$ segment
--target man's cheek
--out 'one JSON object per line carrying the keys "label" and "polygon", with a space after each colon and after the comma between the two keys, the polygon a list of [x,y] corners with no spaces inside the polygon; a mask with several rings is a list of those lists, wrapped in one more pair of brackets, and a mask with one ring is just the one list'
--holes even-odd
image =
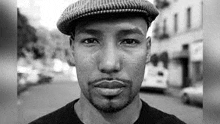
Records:
{"label": "man's cheek", "polygon": [[129,70],[132,71],[133,76],[132,76],[135,80],[140,81],[142,80],[144,74],[145,68],[145,59],[143,58],[136,58],[135,60],[137,61],[133,62],[132,67],[133,68]]}

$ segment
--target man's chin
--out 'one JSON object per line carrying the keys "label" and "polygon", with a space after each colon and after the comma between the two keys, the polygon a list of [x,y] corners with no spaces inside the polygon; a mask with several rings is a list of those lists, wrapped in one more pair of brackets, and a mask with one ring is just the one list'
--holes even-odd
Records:
{"label": "man's chin", "polygon": [[94,99],[90,101],[91,103],[96,109],[105,113],[115,113],[122,110],[123,109],[129,105],[130,103],[129,99],[125,100],[119,99],[110,98],[106,98],[104,99]]}

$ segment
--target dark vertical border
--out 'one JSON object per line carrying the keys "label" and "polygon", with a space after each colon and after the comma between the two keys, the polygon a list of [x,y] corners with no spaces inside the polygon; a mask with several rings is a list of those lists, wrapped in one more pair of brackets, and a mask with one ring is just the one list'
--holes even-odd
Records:
{"label": "dark vertical border", "polygon": [[16,124],[17,118],[17,107],[16,109],[17,96],[16,92],[17,86],[17,75],[16,63],[17,57],[16,58],[17,48],[16,42],[17,44],[17,37],[16,39],[17,33],[16,31],[17,27],[17,19],[16,0],[1,0],[0,3],[0,123],[3,124]]}
{"label": "dark vertical border", "polygon": [[203,124],[219,124],[220,122],[220,70],[220,20],[220,1],[218,0],[203,0],[204,4],[203,9],[204,14],[203,18],[204,34],[203,33],[204,39],[204,100],[203,98],[204,106],[203,112],[204,120]]}

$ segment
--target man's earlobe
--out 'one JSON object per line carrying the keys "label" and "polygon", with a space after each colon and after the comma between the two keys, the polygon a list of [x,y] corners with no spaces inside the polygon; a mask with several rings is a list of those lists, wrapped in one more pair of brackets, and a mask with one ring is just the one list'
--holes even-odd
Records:
{"label": "man's earlobe", "polygon": [[147,37],[146,41],[147,43],[147,49],[151,49],[151,37]]}
{"label": "man's earlobe", "polygon": [[69,47],[70,54],[68,58],[69,62],[70,65],[75,66],[75,62],[74,51],[74,43],[73,45],[74,40],[71,36],[69,41],[70,43],[70,49]]}
{"label": "man's earlobe", "polygon": [[75,59],[73,54],[75,53],[71,50],[70,55],[68,57],[68,61],[69,65],[74,66],[75,66]]}
{"label": "man's earlobe", "polygon": [[148,52],[146,59],[146,64],[150,62],[151,58],[151,54],[149,53]]}

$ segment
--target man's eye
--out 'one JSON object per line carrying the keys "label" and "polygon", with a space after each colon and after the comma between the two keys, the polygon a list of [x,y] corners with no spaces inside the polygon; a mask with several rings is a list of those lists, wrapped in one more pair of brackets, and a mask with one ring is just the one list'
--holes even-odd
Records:
{"label": "man's eye", "polygon": [[140,43],[138,40],[132,39],[126,39],[122,40],[123,41],[119,44],[129,45],[130,46],[136,45]]}
{"label": "man's eye", "polygon": [[90,39],[86,39],[81,42],[88,45],[90,45],[99,43],[98,40],[93,38],[88,38]]}

